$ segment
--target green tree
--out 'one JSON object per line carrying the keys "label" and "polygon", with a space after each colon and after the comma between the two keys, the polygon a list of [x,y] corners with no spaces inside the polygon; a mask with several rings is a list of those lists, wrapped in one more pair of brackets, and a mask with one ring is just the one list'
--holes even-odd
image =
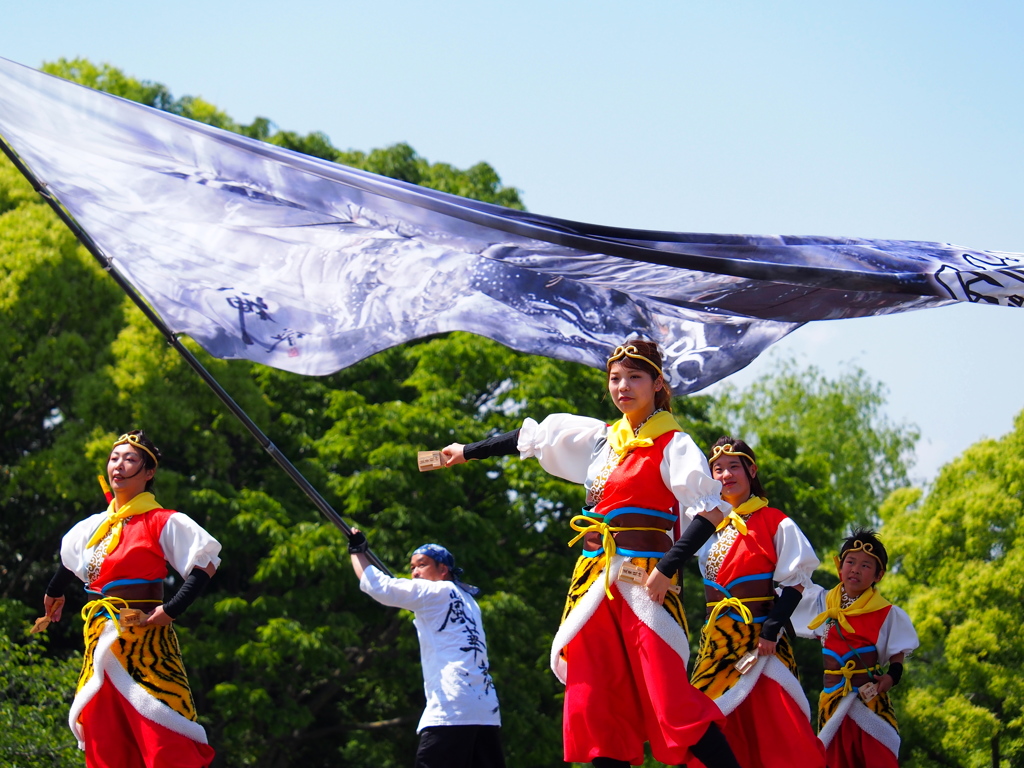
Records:
{"label": "green tree", "polygon": [[16,601],[0,598],[0,763],[11,768],[75,768],[81,765],[82,757],[73,739],[68,739],[67,714],[78,673],[78,664],[73,661],[53,659],[45,654],[45,639],[39,635],[21,642],[12,639],[24,634],[23,626],[31,615],[31,610]]}
{"label": "green tree", "polygon": [[909,612],[922,643],[907,665],[906,684],[895,689],[906,766],[960,766],[972,768],[1024,766],[1024,683],[1020,675],[1024,661],[1024,535],[1024,411],[1016,418],[1014,429],[1002,439],[980,441],[944,468],[926,496],[916,489],[895,492],[882,508],[884,541],[890,553],[891,574],[882,582],[886,596]]}

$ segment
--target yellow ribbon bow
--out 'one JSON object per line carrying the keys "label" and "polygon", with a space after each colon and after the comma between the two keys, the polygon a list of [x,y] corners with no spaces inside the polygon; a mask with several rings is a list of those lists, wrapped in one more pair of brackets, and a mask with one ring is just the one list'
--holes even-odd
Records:
{"label": "yellow ribbon bow", "polygon": [[111,618],[120,637],[121,629],[119,618],[120,612],[129,607],[128,602],[122,598],[106,596],[89,602],[83,607],[81,615],[85,623],[84,629],[87,645],[88,641],[89,624],[92,618],[98,613],[105,610]]}
{"label": "yellow ribbon bow", "polygon": [[619,457],[623,457],[630,451],[638,447],[651,447],[655,439],[668,432],[683,430],[672,414],[667,411],[660,411],[647,420],[636,434],[627,418],[623,417],[614,423],[609,429],[608,440],[610,447]]}
{"label": "yellow ribbon bow", "polygon": [[842,583],[831,590],[826,597],[826,610],[817,616],[808,624],[808,628],[813,630],[822,625],[825,621],[832,620],[839,624],[846,631],[852,634],[855,630],[848,620],[848,617],[874,612],[890,605],[889,601],[882,597],[877,588],[873,586],[860,595],[855,602],[845,609],[841,608],[843,592]]}
{"label": "yellow ribbon bow", "polygon": [[665,531],[661,528],[649,527],[615,527],[602,520],[598,520],[586,515],[576,515],[570,521],[570,526],[579,533],[567,544],[570,548],[588,533],[593,532],[601,533],[602,539],[602,545],[606,556],[605,573],[605,590],[609,599],[614,599],[610,589],[610,580],[611,558],[615,555],[617,548],[614,533],[621,531]]}
{"label": "yellow ribbon bow", "polygon": [[768,505],[768,499],[763,497],[752,496],[728,513],[718,525],[715,531],[721,531],[731,523],[736,530],[742,535],[746,534],[748,529],[742,516],[750,514]]}
{"label": "yellow ribbon bow", "polygon": [[707,603],[708,606],[714,606],[708,618],[707,624],[712,627],[722,612],[731,608],[735,609],[740,615],[744,623],[748,625],[753,623],[753,617],[751,612],[741,599],[733,596],[730,596],[720,601]]}
{"label": "yellow ribbon bow", "polygon": [[824,670],[825,674],[842,675],[844,678],[843,696],[847,695],[853,690],[852,679],[854,675],[868,672],[867,668],[857,668],[855,659],[849,659],[841,669],[835,670]]}
{"label": "yellow ribbon bow", "polygon": [[114,531],[106,550],[108,554],[114,551],[118,543],[124,520],[136,515],[143,514],[152,510],[161,508],[152,493],[142,492],[115,511],[114,507],[116,499],[111,501],[108,507],[108,517],[99,526],[87,544],[87,549],[99,544],[111,529]]}

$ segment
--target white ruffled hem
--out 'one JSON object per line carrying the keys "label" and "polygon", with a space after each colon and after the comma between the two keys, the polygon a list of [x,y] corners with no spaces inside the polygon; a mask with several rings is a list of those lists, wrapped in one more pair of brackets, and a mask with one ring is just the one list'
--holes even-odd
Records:
{"label": "white ruffled hem", "polygon": [[76,693],[69,715],[69,725],[78,742],[79,748],[84,750],[84,730],[79,718],[86,704],[99,692],[105,678],[122,694],[140,715],[198,743],[207,744],[207,736],[204,728],[200,724],[185,717],[151,695],[128,674],[110,649],[119,636],[112,622],[107,621],[102,631],[94,653],[93,675]]}
{"label": "white ruffled hem", "polygon": [[894,757],[898,757],[899,749],[901,741],[897,731],[886,721],[877,715],[862,702],[857,692],[853,691],[842,700],[835,712],[819,733],[819,738],[827,748],[837,732],[844,718],[848,716],[860,728],[891,751]]}
{"label": "white ruffled hem", "polygon": [[525,459],[535,457],[539,448],[538,439],[539,423],[531,418],[525,418],[520,428],[517,444],[521,459]]}
{"label": "white ruffled hem", "polygon": [[762,675],[778,683],[789,697],[798,705],[810,723],[811,714],[809,703],[797,679],[785,664],[775,656],[760,656],[753,668],[745,675],[741,677],[740,681],[724,694],[715,700],[724,715],[729,715],[747,698]]}

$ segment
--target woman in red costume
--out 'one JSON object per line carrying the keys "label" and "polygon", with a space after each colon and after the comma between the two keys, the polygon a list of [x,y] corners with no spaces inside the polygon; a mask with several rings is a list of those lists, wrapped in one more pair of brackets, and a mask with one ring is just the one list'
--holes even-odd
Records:
{"label": "woman in red costume", "polygon": [[455,443],[442,450],[447,466],[496,455],[534,456],[548,473],[586,486],[586,507],[570,524],[584,544],[573,574],[562,622],[552,645],[552,670],[566,686],[563,727],[565,760],[609,768],[643,764],[645,741],[658,761],[675,765],[696,757],[713,768],[738,766],[718,726],[723,717],[714,702],[688,684],[686,668],[689,649],[681,599],[671,590],[661,604],[652,600],[645,586],[646,577],[673,542],[673,532],[682,513],[692,521],[677,544],[681,558],[693,554],[731,507],[720,496],[720,483],[710,478],[706,458],[671,415],[670,392],[662,373],[661,355],[654,343],[637,340],[617,348],[607,362],[608,391],[623,417],[611,425],[596,419],[567,414],[552,414],[539,423],[527,418],[520,429],[469,445]]}
{"label": "woman in red costume", "polygon": [[[708,459],[713,477],[722,483],[722,495],[734,508],[698,553],[707,601],[707,621],[702,630],[699,653],[691,675],[691,684],[714,699],[727,718],[723,730],[734,753],[745,768],[824,768],[826,755],[811,726],[809,705],[797,677],[797,668],[789,638],[784,630],[819,562],[810,544],[797,525],[780,510],[770,507],[759,478],[754,452],[744,441],[722,436],[713,447]],[[674,574],[665,564],[671,556],[657,566],[664,578]]]}
{"label": "woman in red costume", "polygon": [[[93,599],[83,608],[85,647],[83,665],[68,722],[84,751],[88,768],[207,768],[215,755],[198,721],[172,622],[195,600],[219,565],[220,544],[185,514],[162,508],[150,490],[162,454],[142,431],[132,431],[115,440],[106,467],[112,498],[108,509],[76,524],[62,539],[60,568],[51,581],[44,598],[46,617],[55,622],[61,618],[66,587],[77,576]],[[172,599],[163,603],[163,587],[169,564],[186,579]]]}

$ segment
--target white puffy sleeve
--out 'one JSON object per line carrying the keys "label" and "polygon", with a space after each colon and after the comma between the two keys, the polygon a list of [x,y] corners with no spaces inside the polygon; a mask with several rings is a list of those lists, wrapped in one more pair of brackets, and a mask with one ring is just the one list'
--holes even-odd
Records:
{"label": "white puffy sleeve", "polygon": [[797,606],[791,617],[794,630],[799,637],[808,638],[820,638],[824,633],[826,624],[824,623],[813,631],[808,628],[808,624],[812,621],[826,609],[826,602],[827,590],[819,585],[812,583],[805,586],[800,603]]}
{"label": "white puffy sleeve", "polygon": [[880,630],[877,645],[879,663],[886,663],[894,656],[900,653],[909,654],[919,646],[919,640],[908,614],[902,609],[893,605]]}
{"label": "white puffy sleeve", "polygon": [[778,558],[773,579],[782,587],[802,585],[806,589],[812,585],[812,575],[820,563],[809,541],[793,520],[787,517],[779,525],[774,537],[774,544]]}
{"label": "white puffy sleeve", "polygon": [[88,582],[87,566],[95,548],[86,550],[87,543],[103,521],[107,518],[107,512],[105,511],[90,516],[76,523],[63,537],[61,545],[61,560],[64,566],[70,570],[83,582]]}
{"label": "white puffy sleeve", "polygon": [[219,554],[222,545],[196,522],[183,513],[176,512],[167,519],[159,538],[159,543],[166,559],[183,578],[187,578],[194,567],[203,568],[211,563],[216,568],[222,563]]}
{"label": "white puffy sleeve", "polygon": [[551,414],[539,423],[529,418],[525,420],[520,430],[517,446],[522,459],[536,457],[543,469],[551,474],[571,482],[582,484],[586,481],[588,469],[596,449],[606,435],[608,427],[605,423],[597,419],[569,414]]}
{"label": "white puffy sleeve", "polygon": [[360,580],[360,589],[381,604],[413,611],[422,609],[429,598],[436,590],[431,586],[436,583],[428,580],[390,577],[370,563],[364,570]]}
{"label": "white puffy sleeve", "polygon": [[676,432],[671,440],[665,448],[661,468],[662,479],[666,486],[671,489],[679,503],[681,512],[691,521],[698,513],[718,507],[726,514],[733,508],[721,498],[721,483],[711,477],[710,470],[705,456],[690,436],[683,432]]}

